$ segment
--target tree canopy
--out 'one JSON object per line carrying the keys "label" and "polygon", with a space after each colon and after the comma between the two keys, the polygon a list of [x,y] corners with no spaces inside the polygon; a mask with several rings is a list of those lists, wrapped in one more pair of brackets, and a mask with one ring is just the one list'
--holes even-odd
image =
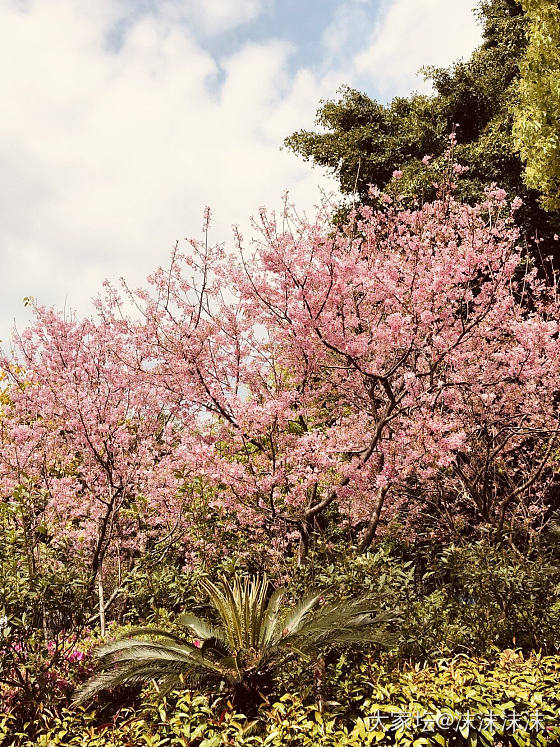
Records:
{"label": "tree canopy", "polygon": [[525,180],[528,187],[539,190],[542,194],[542,205],[549,210],[560,210],[560,7],[555,0],[522,0],[529,24],[528,29],[528,43],[524,59],[521,64],[521,77],[519,83],[520,100],[515,112],[513,132],[516,144],[526,165]]}
{"label": "tree canopy", "polygon": [[[356,194],[366,202],[370,183],[386,189],[396,168],[403,172],[399,184],[399,194],[410,201],[432,199],[435,192],[434,186],[447,164],[445,154],[450,133],[455,132],[457,140],[455,158],[468,169],[457,188],[458,197],[471,203],[483,199],[484,189],[493,182],[524,201],[516,219],[526,239],[536,236],[545,241],[544,254],[554,253],[556,246],[551,237],[559,232],[560,218],[544,211],[535,179],[524,182],[524,167],[512,132],[513,118],[512,112],[519,98],[520,63],[527,47],[528,18],[521,4],[515,0],[482,0],[477,13],[483,25],[483,41],[468,61],[460,61],[448,68],[424,68],[425,76],[433,81],[434,95],[413,94],[408,97],[398,97],[384,105],[349,87],[342,88],[338,99],[321,102],[316,121],[321,131],[299,131],[286,138],[285,145],[305,159],[332,170],[339,179],[342,193]],[[427,170],[421,161],[427,156],[432,169]]]}
{"label": "tree canopy", "polygon": [[[0,423],[0,488],[6,496],[24,488],[34,500],[34,521],[55,544],[63,535],[82,556],[92,583],[104,565],[148,546],[158,534],[178,532],[191,547],[209,552],[199,519],[209,527],[213,515],[221,519],[222,532],[239,529],[278,557],[299,547],[303,554],[318,521],[334,510],[362,550],[397,521],[413,536],[416,531],[458,532],[456,517],[465,531],[522,531],[528,517],[540,527],[557,505],[548,464],[557,439],[560,344],[558,299],[533,270],[519,274],[523,259],[503,189],[495,189],[475,208],[454,201],[448,193],[416,210],[403,209],[381,194],[384,210],[363,206],[334,232],[327,208],[313,223],[300,220],[287,206],[281,220],[262,211],[259,238],[249,248],[239,235],[236,256],[194,241],[189,255],[174,254],[170,268],[153,273],[149,288],[125,296],[140,313],[140,320],[127,317],[125,300],[112,288],[97,302],[99,318],[77,321],[37,307],[35,324],[14,340],[15,357],[0,359],[8,394]],[[211,539],[215,552],[226,540],[214,526]]]}

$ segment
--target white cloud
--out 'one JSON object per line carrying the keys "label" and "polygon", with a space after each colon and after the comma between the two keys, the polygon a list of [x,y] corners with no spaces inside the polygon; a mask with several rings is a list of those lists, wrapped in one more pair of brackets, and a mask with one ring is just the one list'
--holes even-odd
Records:
{"label": "white cloud", "polygon": [[158,16],[165,19],[170,23],[186,22],[190,25],[202,30],[206,35],[210,36],[234,29],[255,19],[261,14],[271,0],[143,0],[139,4],[138,0],[112,0],[112,9],[119,7],[120,16],[140,15],[146,13]]}
{"label": "white cloud", "polygon": [[193,12],[199,16],[204,26],[205,30],[209,33],[221,31],[246,23],[257,17],[263,8],[263,0],[202,0],[192,0],[189,4]]}
{"label": "white cloud", "polygon": [[361,45],[369,35],[369,31],[372,25],[371,16],[371,10],[368,6],[370,0],[341,0],[335,9],[332,19],[323,31],[322,40],[327,59],[334,60],[343,55],[348,58],[348,50],[352,50]]}
{"label": "white cloud", "polygon": [[200,232],[203,206],[210,204],[216,217],[215,240],[229,239],[231,223],[245,224],[261,204],[278,204],[283,189],[291,187],[300,201],[310,206],[318,198],[317,184],[326,182],[325,178],[279,147],[283,137],[302,123],[311,124],[317,100],[327,92],[311,75],[288,76],[285,64],[291,49],[281,42],[248,45],[223,63],[224,80],[218,96],[208,93],[207,81],[219,72],[218,65],[197,43],[184,25],[169,24],[167,18],[148,14],[131,26],[118,53],[107,49],[104,40],[113,16],[107,14],[84,15],[72,1],[58,0],[51,4],[38,2],[25,14],[9,6],[0,9],[0,85],[5,102],[0,143],[0,183],[3,196],[0,233],[0,259],[5,285],[2,301],[0,335],[4,340],[11,315],[20,313],[22,296],[31,295],[60,307],[67,297],[69,305],[84,310],[106,276],[125,275],[137,284],[158,264],[165,261],[175,239]]}
{"label": "white cloud", "polygon": [[474,0],[397,0],[389,0],[385,5],[385,10],[374,30],[368,47],[356,54],[354,63],[357,74],[371,79],[382,97],[391,98],[397,95],[406,95],[412,90],[428,92],[432,89],[417,72],[422,66],[431,65],[448,66],[451,62],[464,57],[468,57],[481,40],[480,27],[474,22],[473,9],[477,4]]}
{"label": "white cloud", "polygon": [[[158,264],[165,263],[175,239],[198,234],[204,205],[211,205],[215,219],[213,239],[228,240],[232,223],[248,226],[248,217],[262,205],[278,206],[283,189],[289,188],[298,205],[309,209],[319,198],[318,185],[333,189],[334,183],[289,152],[279,150],[284,137],[296,129],[312,126],[319,99],[332,96],[342,82],[352,83],[352,69],[340,63],[318,77],[307,68],[292,70],[288,62],[295,49],[284,41],[272,38],[260,43],[244,43],[237,53],[224,59],[213,59],[196,37],[192,25],[177,22],[177,11],[199,13],[198,21],[216,30],[253,18],[272,0],[214,0],[207,2],[164,0],[154,4],[158,11],[129,16],[118,51],[108,43],[108,36],[132,0],[99,0],[87,4],[79,0],[0,0],[0,89],[4,106],[0,126],[0,264],[3,280],[0,301],[0,338],[6,339],[12,318],[25,319],[21,299],[31,294],[44,303],[87,310],[103,279],[124,276],[137,285]],[[396,34],[407,28],[387,14],[387,33]],[[390,54],[388,40],[375,54]],[[457,56],[451,49],[446,62]],[[395,9],[407,3],[396,0]]]}

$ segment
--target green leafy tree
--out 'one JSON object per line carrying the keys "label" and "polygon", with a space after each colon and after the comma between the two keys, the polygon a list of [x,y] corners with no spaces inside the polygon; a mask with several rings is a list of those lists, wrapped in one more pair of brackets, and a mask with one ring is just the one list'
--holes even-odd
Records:
{"label": "green leafy tree", "polygon": [[[539,200],[540,192],[524,183],[524,168],[512,133],[513,117],[511,113],[519,98],[519,66],[526,49],[527,16],[518,0],[481,0],[478,13],[483,26],[483,41],[468,60],[457,62],[449,68],[424,68],[425,77],[433,81],[434,94],[395,98],[386,106],[349,87],[342,88],[338,99],[321,102],[316,121],[320,131],[299,131],[286,138],[285,145],[300,156],[332,171],[339,179],[342,192],[367,202],[370,183],[390,192],[393,171],[402,170],[402,177],[398,182],[398,193],[408,202],[434,199],[436,183],[448,166],[447,152],[450,133],[454,131],[457,139],[454,157],[469,169],[457,183],[457,197],[468,202],[480,201],[487,186],[495,182],[511,195],[521,197],[524,204],[517,214],[517,220],[527,241],[536,236],[545,241],[538,250],[543,256],[553,253],[558,246],[553,240],[554,233],[560,233],[560,218],[545,212]],[[421,160],[426,156],[430,157],[429,169]]]}
{"label": "green leafy tree", "polygon": [[542,192],[542,205],[548,210],[560,210],[560,7],[557,0],[521,0],[529,22],[528,31],[528,45],[521,66],[521,77],[519,83],[520,100],[515,112],[513,131],[515,142],[526,165],[525,181],[528,186]]}
{"label": "green leafy tree", "polygon": [[138,628],[134,637],[106,644],[97,650],[104,671],[92,678],[76,695],[75,703],[83,703],[101,690],[124,684],[136,684],[154,679],[161,683],[161,688],[165,693],[182,684],[192,687],[225,685],[237,705],[248,708],[257,703],[260,695],[271,689],[273,672],[294,657],[316,658],[321,650],[338,645],[347,645],[370,642],[386,645],[393,639],[381,626],[395,618],[395,614],[376,611],[376,605],[369,599],[323,604],[320,593],[309,594],[292,610],[284,610],[285,589],[276,590],[269,598],[269,583],[266,577],[250,577],[236,575],[230,584],[224,576],[218,586],[205,579],[200,582],[209,598],[214,614],[211,622],[191,614],[182,614],[177,621],[187,632],[181,635],[153,628]]}

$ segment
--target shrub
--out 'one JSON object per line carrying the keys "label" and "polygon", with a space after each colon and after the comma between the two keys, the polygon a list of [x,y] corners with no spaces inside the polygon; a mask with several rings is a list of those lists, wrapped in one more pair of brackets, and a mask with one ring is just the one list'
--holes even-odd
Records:
{"label": "shrub", "polygon": [[[429,667],[387,671],[375,663],[365,661],[348,682],[336,678],[341,698],[324,712],[290,693],[271,703],[264,703],[252,720],[229,707],[219,713],[207,697],[188,693],[176,694],[162,701],[147,704],[141,712],[122,711],[116,721],[95,726],[95,713],[67,710],[44,728],[33,743],[24,738],[5,743],[25,747],[108,747],[112,745],[215,747],[222,745],[241,747],[357,747],[364,745],[411,747],[482,747],[506,745],[554,747],[560,738],[558,716],[560,693],[557,684],[560,673],[560,657],[532,656],[526,659],[514,651],[506,651],[493,661],[461,657],[440,661]],[[515,713],[520,721],[514,729],[511,722]],[[465,716],[469,712],[473,723],[467,727]],[[424,716],[433,721],[424,729]],[[509,725],[504,731],[503,724],[507,717]],[[495,723],[488,723],[492,713]]]}
{"label": "shrub", "polygon": [[133,631],[136,635],[103,645],[97,651],[104,670],[95,676],[78,691],[74,702],[83,703],[97,693],[123,684],[158,681],[165,692],[182,685],[194,688],[224,686],[236,705],[252,709],[264,693],[271,691],[273,673],[292,659],[316,660],[321,651],[338,646],[353,646],[366,643],[387,644],[392,638],[383,628],[385,623],[395,619],[395,614],[377,613],[376,606],[370,599],[362,598],[322,605],[322,593],[309,593],[293,609],[287,610],[283,604],[286,594],[283,588],[270,593],[268,578],[236,575],[231,585],[224,575],[218,587],[206,579],[201,582],[210,600],[213,616],[210,621],[191,614],[182,614],[177,621],[184,631],[182,635],[155,628],[141,628]]}
{"label": "shrub", "polygon": [[385,543],[372,552],[357,556],[348,551],[348,547],[331,548],[330,553],[311,555],[307,566],[297,569],[293,587],[297,589],[311,583],[328,589],[340,599],[363,594],[375,599],[380,609],[400,609],[403,618],[398,645],[391,652],[392,661],[412,660],[428,661],[458,653],[479,656],[490,654],[493,650],[518,647],[526,653],[537,650],[552,654],[558,651],[560,644],[560,565],[554,555],[542,548],[527,558],[509,547],[496,547],[486,541],[463,547],[451,546],[441,549],[433,545],[408,547]]}

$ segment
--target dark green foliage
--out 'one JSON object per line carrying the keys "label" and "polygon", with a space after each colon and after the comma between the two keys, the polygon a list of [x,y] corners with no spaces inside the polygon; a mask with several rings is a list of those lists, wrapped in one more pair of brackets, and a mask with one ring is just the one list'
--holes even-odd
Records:
{"label": "dark green foliage", "polygon": [[191,571],[184,568],[184,560],[179,553],[171,553],[163,559],[149,556],[141,557],[124,584],[114,611],[123,621],[135,624],[142,620],[157,621],[159,616],[176,613],[186,606],[193,606],[198,600],[197,590],[201,579],[206,575],[201,567]]}
{"label": "dark green foliage", "polygon": [[45,529],[34,521],[31,496],[22,490],[16,492],[10,501],[0,501],[0,713],[9,709],[12,715],[23,721],[33,718],[44,701],[64,702],[70,686],[68,658],[74,651],[76,639],[85,628],[88,613],[87,598],[87,579],[79,560],[74,561],[62,542],[56,545],[49,543]]}
{"label": "dark green foliage", "polygon": [[[540,650],[547,652],[557,651],[560,644],[560,567],[544,555],[530,559],[508,548],[498,549],[483,542],[470,547],[446,549],[441,556],[439,573],[434,573],[434,583],[445,589],[450,618],[460,622],[463,647],[469,651],[485,653],[493,646],[501,649],[519,647],[525,651]],[[449,646],[451,650],[458,651],[460,647]]]}
{"label": "dark green foliage", "polygon": [[[408,98],[397,97],[387,107],[377,103],[364,94],[349,88],[342,89],[342,97],[337,101],[323,101],[317,115],[317,123],[327,129],[327,133],[303,132],[295,133],[286,139],[286,144],[297,153],[321,165],[336,169],[343,192],[353,193],[357,182],[357,190],[362,198],[366,198],[369,183],[381,186],[389,180],[394,169],[406,167],[410,161],[419,160],[425,155],[440,156],[446,149],[450,132],[456,126],[459,145],[457,156],[469,152],[463,147],[470,144],[472,156],[468,165],[477,169],[485,184],[497,180],[503,187],[511,181],[510,167],[515,161],[514,151],[508,138],[507,108],[515,90],[512,84],[519,75],[519,59],[525,47],[525,21],[521,6],[513,0],[492,0],[481,4],[480,14],[484,24],[484,41],[468,62],[458,62],[449,69],[425,68],[425,74],[434,84],[436,96],[414,95]],[[486,147],[474,148],[481,137]],[[487,153],[490,142],[494,146]]]}
{"label": "dark green foliage", "polygon": [[489,655],[496,649],[519,648],[528,654],[535,649],[554,654],[560,649],[560,561],[544,548],[526,558],[510,547],[499,548],[483,541],[472,545],[439,549],[431,545],[390,548],[388,544],[362,556],[345,553],[322,562],[312,557],[307,568],[299,570],[299,584],[313,583],[335,589],[338,598],[350,598],[364,594],[375,600],[379,609],[400,609],[402,617],[397,644],[385,658],[395,664],[404,660],[422,662],[461,652],[470,655]]}
{"label": "dark green foliage", "polygon": [[[403,707],[408,696],[418,702],[431,691],[440,708],[449,694],[450,673],[436,662],[443,656],[449,659],[459,654],[495,660],[498,650],[516,649],[529,658],[534,650],[555,654],[560,643],[560,566],[557,541],[528,548],[526,557],[507,547],[499,548],[486,543],[456,547],[437,547],[430,543],[406,545],[387,540],[368,554],[357,556],[345,542],[342,530],[336,545],[316,543],[305,565],[295,569],[287,598],[300,599],[307,587],[323,589],[324,603],[315,607],[326,616],[314,632],[324,644],[335,642],[325,634],[341,630],[329,621],[329,611],[348,608],[346,600],[367,597],[369,609],[381,616],[397,608],[402,614],[391,650],[345,648],[343,657],[327,644],[320,693],[315,686],[314,664],[317,647],[283,639],[287,649],[272,657],[247,689],[239,688],[240,711],[252,713],[251,699],[258,704],[272,692],[292,694],[256,714],[260,743],[265,740],[284,707],[287,720],[278,732],[287,743],[303,730],[310,746],[317,735],[318,724],[330,723],[342,744],[358,744],[359,719],[374,710],[374,701],[380,708]],[[160,703],[148,717],[149,702],[121,689],[97,700],[92,715],[62,711],[69,686],[79,682],[89,661],[66,661],[64,653],[91,648],[91,643],[60,640],[60,662],[41,670],[48,654],[39,622],[25,649],[25,663],[36,682],[34,693],[36,712],[27,714],[39,731],[36,744],[79,744],[76,730],[82,730],[86,744],[111,744],[107,723],[113,718],[130,725],[116,728],[116,735],[143,743],[144,735],[168,735],[170,739],[191,738],[195,746],[211,734],[230,734],[239,727],[238,744],[250,744],[251,722],[227,706],[227,694],[233,690],[218,682],[226,679],[226,669],[208,676],[208,666],[198,684],[217,693],[219,700],[188,718],[169,709],[163,723]],[[217,617],[212,618],[213,631],[203,627],[211,609],[202,605],[202,597],[189,573],[181,582],[171,558],[167,571],[162,563],[157,582],[154,569],[136,576],[130,600],[141,600],[143,614],[150,611],[151,593],[158,606],[152,611],[152,619],[182,637],[179,645],[188,648],[188,668],[196,676],[191,654],[215,665],[237,645],[225,636],[223,649],[215,633],[221,626]],[[473,663],[475,684],[487,709],[496,701],[496,688],[505,686],[510,669],[501,666],[497,684],[484,663]],[[183,617],[183,629],[170,627],[168,619],[183,592],[186,603],[202,613],[203,620]],[[539,676],[532,687],[546,690],[550,671],[535,662],[521,665],[516,677],[530,671]],[[235,667],[230,672],[252,669],[250,640],[237,647]],[[6,727],[11,734],[25,730],[22,710],[11,709]],[[140,644],[152,655],[156,648],[176,643],[163,635]],[[324,703],[325,714],[315,722],[315,702]],[[164,600],[163,589],[168,578],[172,578],[169,604]],[[454,707],[458,711],[465,692],[460,689]],[[134,704],[134,711],[117,712],[125,704]],[[151,663],[141,681],[156,673]],[[165,673],[159,687],[172,686]],[[67,683],[54,690],[52,685],[64,677]],[[53,673],[39,682],[37,672]],[[194,637],[204,644],[201,648],[193,645]],[[295,648],[311,655],[304,657],[294,652]],[[50,736],[40,741],[41,728]],[[124,631],[125,636],[135,635],[130,627]],[[521,686],[519,698],[529,697]],[[209,578],[200,570],[197,579]],[[285,624],[285,611],[277,617]],[[180,704],[191,696],[180,695]],[[185,662],[173,674],[179,676]]]}
{"label": "dark green foliage", "polygon": [[[495,658],[498,650],[516,649],[528,657],[533,650],[555,655],[560,647],[560,545],[552,532],[524,549],[526,553],[484,542],[457,547],[438,547],[432,542],[400,543],[388,537],[370,553],[359,556],[349,544],[343,525],[335,531],[316,529],[317,537],[304,564],[295,568],[277,567],[277,575],[292,576],[285,599],[298,600],[308,588],[320,589],[325,602],[319,605],[319,592],[312,597],[310,606],[323,616],[302,615],[311,625],[309,639],[283,638],[279,649],[255,668],[251,642],[219,641],[217,617],[212,617],[213,635],[204,632],[204,620],[182,618],[187,628],[174,628],[169,622],[185,605],[207,620],[209,611],[201,591],[224,571],[234,574],[254,561],[247,557],[185,572],[180,546],[155,563],[142,557],[123,581],[122,591],[108,611],[108,620],[131,620],[135,625],[146,620],[179,635],[186,649],[192,687],[198,683],[192,656],[215,667],[212,673],[205,665],[198,686],[215,691],[220,699],[197,714],[192,724],[182,715],[168,738],[178,739],[189,722],[194,745],[201,743],[202,733],[229,734],[239,726],[238,745],[250,744],[251,722],[227,706],[228,693],[233,693],[245,714],[273,692],[292,694],[260,714],[259,739],[263,742],[284,707],[290,719],[277,732],[288,742],[303,730],[311,746],[323,721],[315,721],[316,706],[299,703],[324,703],[324,720],[341,741],[359,738],[358,720],[373,707],[368,683],[385,682],[391,697],[379,704],[388,708],[408,697],[409,687],[436,688],[449,676],[431,669],[411,675],[403,691],[402,666],[434,666],[439,658],[459,655]],[[92,670],[88,653],[97,634],[84,633],[79,641],[65,634],[64,621],[73,620],[79,631],[85,617],[92,614],[94,601],[85,596],[86,577],[79,573],[79,560],[64,556],[64,548],[36,539],[43,562],[40,573],[34,564],[24,562],[26,536],[16,518],[22,506],[4,505],[4,542],[0,555],[3,614],[10,620],[0,635],[3,656],[0,667],[5,682],[3,693],[8,733],[39,731],[50,733],[44,744],[77,744],[76,729],[83,729],[85,744],[110,744],[104,724],[114,718],[136,724],[131,733],[140,744],[154,733],[169,734],[157,719],[160,706],[154,707],[153,718],[142,717],[148,702],[135,691],[120,689],[97,699],[95,711],[89,716],[67,712],[56,721],[73,690]],[[341,627],[333,622],[341,611],[353,615],[373,611],[380,620],[397,608],[401,617],[391,649],[347,647],[342,658],[332,644],[341,642]],[[144,652],[159,653],[175,641],[164,635],[139,644]],[[486,675],[477,674],[482,698],[491,703],[496,684],[484,685]],[[173,686],[184,671],[183,661],[169,679],[160,679],[160,686]],[[141,682],[157,673],[150,662],[145,672],[137,671]],[[545,687],[549,676],[543,669],[535,686]],[[367,610],[359,608],[351,600],[367,598]],[[124,704],[135,706],[124,719]],[[223,665],[226,659],[236,662],[232,669]],[[195,637],[204,645],[200,648],[192,644]],[[278,609],[278,620],[287,621]]]}
{"label": "dark green foliage", "polygon": [[[442,167],[451,132],[455,131],[458,143],[454,156],[470,169],[457,184],[457,196],[468,201],[480,201],[487,186],[495,182],[512,196],[520,196],[525,204],[516,217],[527,241],[536,234],[546,242],[540,249],[542,256],[559,251],[552,237],[560,229],[560,217],[548,214],[540,207],[538,191],[527,188],[523,180],[524,168],[512,136],[512,110],[518,95],[519,65],[526,47],[526,18],[520,3],[515,0],[483,0],[478,7],[483,29],[483,42],[467,62],[459,62],[448,68],[425,68],[425,76],[434,82],[434,96],[414,94],[407,98],[398,97],[384,107],[364,94],[347,87],[340,90],[340,99],[321,102],[316,118],[322,132],[299,131],[286,138],[285,145],[305,159],[332,170],[339,179],[342,193],[359,195],[366,202],[370,183],[385,189],[395,168],[404,171],[397,190],[409,201],[431,199],[434,195],[433,183]],[[420,160],[426,155],[434,156],[430,168],[424,167]]]}

